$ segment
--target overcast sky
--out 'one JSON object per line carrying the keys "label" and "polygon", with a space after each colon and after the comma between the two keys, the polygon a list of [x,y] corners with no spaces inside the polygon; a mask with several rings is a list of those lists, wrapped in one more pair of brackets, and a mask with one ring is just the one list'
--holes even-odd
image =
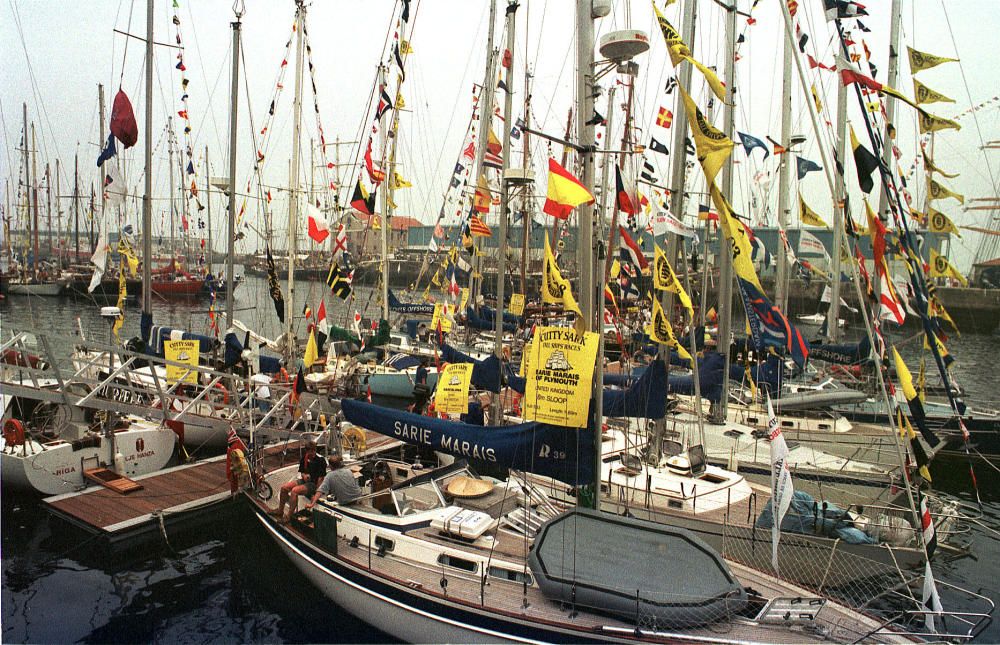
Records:
{"label": "overcast sky", "polygon": [[[60,160],[71,173],[74,153],[79,153],[82,180],[88,188],[95,176],[98,141],[97,84],[104,83],[108,107],[120,86],[130,97],[141,125],[143,118],[143,43],[114,31],[144,35],[146,3],[139,1],[48,2],[40,0],[9,0],[0,6],[0,72],[3,151],[0,155],[0,174],[15,193],[23,101],[38,130],[40,162]],[[400,121],[400,173],[415,186],[397,193],[398,213],[434,222],[469,123],[472,85],[483,81],[488,1],[413,0],[411,46],[403,92],[407,110]],[[386,39],[391,36],[398,8],[392,1],[323,0],[309,4],[308,21],[322,122],[327,141],[354,141],[369,131],[368,100]],[[903,45],[963,60],[920,73],[923,83],[957,101],[927,106],[931,112],[949,118],[1000,93],[993,42],[1000,26],[996,0],[904,1]],[[213,176],[226,175],[232,2],[220,1],[156,0],[155,41],[174,44],[177,30],[170,20],[176,12],[185,47],[192,140],[200,187],[204,185],[203,157],[207,145]],[[526,0],[517,14],[518,26],[514,58],[514,112],[520,117],[526,61],[532,72],[532,122],[536,127],[561,135],[573,97],[575,66],[574,12],[571,0]],[[265,120],[294,16],[292,1],[249,0],[243,18],[243,67],[239,113],[238,184],[245,189],[255,155],[254,138]],[[737,129],[762,138],[780,134],[780,114],[773,108],[780,92],[780,17],[778,0],[762,0],[753,13],[755,25],[740,17],[737,28],[747,39],[739,51]],[[651,134],[669,145],[672,132],[653,125],[660,106],[672,109],[675,96],[662,93],[671,70],[649,3],[616,1],[610,17],[597,21],[598,36],[627,26],[648,32],[652,48],[638,59],[636,123],[645,144]],[[937,137],[935,163],[962,176],[945,182],[968,198],[993,195],[1000,159],[978,150],[982,142],[1000,138],[997,104],[961,119],[962,132],[946,131]],[[181,94],[175,47],[157,46],[155,56],[153,139],[156,145],[154,229],[160,229],[166,207],[168,176],[163,135],[168,114],[177,122]],[[293,76],[290,64],[273,123],[264,181],[274,187],[287,185]],[[774,156],[763,162],[759,150],[749,160],[739,147],[733,202],[746,213],[757,190],[759,208],[774,203],[776,182],[765,191],[753,179],[775,170]],[[702,0],[694,53],[704,64],[722,66],[724,13],[716,3]],[[821,0],[800,0],[802,28],[811,35],[809,51],[826,64],[833,64],[832,28],[822,19]],[[867,3],[872,15],[862,20],[873,32],[863,34],[884,82],[888,49],[888,0]],[[910,168],[916,149],[914,111],[900,105],[897,120],[903,170]],[[815,210],[832,222],[829,193],[821,173],[810,173],[800,187]],[[964,211],[955,201],[934,204],[960,224],[986,225],[990,212]],[[141,192],[142,132],[137,146],[123,153],[127,182]],[[358,157],[357,145],[340,149],[344,202],[358,170],[349,163]],[[310,92],[305,92],[303,172],[308,172],[308,137],[317,137]],[[814,70],[827,114],[836,107],[834,75]],[[794,130],[810,137],[802,154],[818,162],[813,133],[803,110],[797,106]],[[964,269],[970,261],[979,237],[968,233],[955,243],[955,258]],[[534,138],[531,153],[542,194],[547,145]],[[272,190],[276,224],[287,212],[287,195]],[[908,64],[903,60],[898,88],[912,95]],[[919,169],[909,185],[920,206],[923,194]],[[260,227],[259,210],[253,203],[247,208],[247,224]],[[212,201],[216,231],[221,230],[222,199]],[[705,107],[704,85],[696,77],[692,94]],[[647,153],[665,177],[669,158]],[[663,11],[680,28],[679,2]],[[502,37],[503,1],[499,2],[497,48]],[[860,113],[852,96],[849,117],[857,125]],[[64,171],[61,193],[72,191],[71,179]],[[252,233],[244,250],[256,251],[258,241]],[[606,88],[616,81],[612,73],[601,82]],[[322,167],[315,175],[320,186],[325,182]],[[748,0],[738,0],[740,10],[749,10]]]}

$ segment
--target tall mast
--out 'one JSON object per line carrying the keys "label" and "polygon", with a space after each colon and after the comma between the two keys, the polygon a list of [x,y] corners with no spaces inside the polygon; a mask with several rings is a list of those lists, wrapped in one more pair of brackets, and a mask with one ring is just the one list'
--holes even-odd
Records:
{"label": "tall mast", "polygon": [[[389,260],[389,229],[391,225],[389,212],[391,200],[389,194],[388,175],[383,180],[387,185],[383,186],[382,197],[382,219],[380,228],[381,266],[381,291],[380,295],[382,308],[381,318],[387,321],[389,320],[388,282],[390,273]],[[384,64],[380,64],[379,69],[380,86],[387,89],[387,68]],[[380,128],[380,146],[383,152],[383,158],[385,158],[385,151],[388,138],[388,133],[385,128]]]}
{"label": "tall mast", "polygon": [[[535,202],[528,197],[527,189],[522,194],[522,250],[520,272],[520,285],[522,295],[527,293],[526,273],[530,255],[529,245],[530,241],[530,233],[533,222],[533,214],[531,208]],[[524,81],[524,101],[523,112],[525,125],[530,127],[530,76],[526,63]],[[523,140],[522,161],[522,168],[528,171],[530,160],[529,134],[525,129],[522,133]]]}
{"label": "tall mast", "polygon": [[[226,261],[226,321],[231,325],[234,319],[234,273],[233,268],[235,248],[236,188],[237,121],[239,62],[242,11],[237,11],[235,20],[231,25],[233,32],[230,110],[228,194]],[[206,175],[210,174],[208,163],[208,150],[206,145]],[[210,257],[213,252],[210,245]],[[211,236],[211,226],[209,232]]]}
{"label": "tall mast", "polygon": [[52,176],[50,170],[50,164],[46,161],[45,168],[46,196],[47,239],[48,260],[51,260],[53,253],[52,205]]}
{"label": "tall mast", "polygon": [[37,152],[36,132],[34,122],[31,125],[31,146],[32,186],[31,184],[34,217],[33,226],[33,275],[36,281],[38,277],[38,270],[40,249],[39,240],[39,214],[38,191]]}
{"label": "tall mast", "polygon": [[63,257],[64,253],[63,238],[63,233],[61,215],[62,214],[61,207],[60,185],[61,183],[61,163],[57,157],[55,165],[55,201],[57,225],[56,226],[58,245],[59,268],[63,268]]}
{"label": "tall mast", "polygon": [[[145,317],[152,318],[151,300],[152,226],[152,114],[153,92],[153,32],[154,0],[147,0],[146,32],[145,83],[144,182],[142,222],[143,248],[142,265],[143,269],[142,282],[142,312]],[[101,105],[101,130],[103,138],[103,86],[99,86]],[[102,218],[104,214],[104,201],[102,188]]]}
{"label": "tall mast", "polygon": [[[722,378],[722,397],[714,412],[714,419],[724,421],[727,417],[729,382],[730,351],[732,320],[732,295],[733,275],[732,258],[726,247],[726,241],[720,236],[720,252],[719,321],[717,343],[718,350],[722,352],[725,360]],[[724,68],[727,100],[723,107],[723,132],[731,140],[734,134],[735,116],[735,65],[736,13],[735,6],[727,7],[726,32],[727,51]],[[732,158],[731,154],[722,168],[722,193],[728,197],[732,195],[733,177]]]}
{"label": "tall mast", "polygon": [[24,176],[24,224],[27,235],[26,246],[30,245],[32,228],[31,223],[30,200],[30,190],[31,182],[29,158],[29,133],[27,117],[27,108],[26,102],[22,104],[23,112],[23,130],[22,145]]}
{"label": "tall mast", "polygon": [[74,260],[79,261],[80,246],[79,223],[79,175],[78,152],[74,157],[74,194],[73,208],[74,222],[74,241],[75,253]]}
{"label": "tall mast", "polygon": [[[494,353],[502,365],[504,308],[506,275],[506,264],[508,248],[508,226],[510,195],[510,181],[504,176],[510,166],[511,156],[512,92],[514,78],[513,73],[513,56],[506,67],[504,110],[504,132],[503,139],[499,225],[499,236],[497,267],[497,298],[495,316],[495,342]],[[515,44],[516,12],[519,6],[516,0],[510,0],[506,9],[506,51],[513,53]],[[492,407],[493,421],[497,426],[501,423],[503,411],[497,394],[495,403]]]}
{"label": "tall mast", "polygon": [[[577,103],[577,142],[580,152],[581,172],[580,179],[585,188],[593,194],[595,177],[594,158],[594,126],[588,124],[594,112],[594,71],[593,67],[594,31],[593,0],[577,0],[576,7],[577,59],[576,63],[577,81],[576,95]],[[594,302],[595,296],[594,281],[598,256],[594,247],[594,203],[583,203],[578,208],[579,225],[578,238],[578,269],[580,277],[580,306],[586,330],[594,329]],[[603,359],[598,355],[596,363],[591,402],[591,427],[594,444],[594,460],[593,505],[595,510],[599,508],[602,447],[602,432]]]}
{"label": "tall mast", "polygon": [[170,229],[169,243],[171,262],[172,264],[176,258],[175,223],[175,218],[176,210],[175,203],[174,168],[174,136],[172,124],[172,117],[168,117],[168,166],[169,178],[168,182],[169,190],[169,209],[170,215],[169,219]]}
{"label": "tall mast", "polygon": [[[496,13],[496,0],[491,0],[487,33],[487,46],[486,71],[481,93],[479,120],[479,126],[474,181],[477,185],[480,176],[484,175],[483,162],[487,148],[488,136],[491,129],[496,81],[494,46],[494,36]],[[481,288],[482,278],[477,276],[481,276],[482,268],[482,257],[476,248],[473,255],[473,271],[470,283],[470,290],[471,296],[470,303],[473,308],[478,307],[478,299]],[[467,327],[467,334],[471,334],[471,327]],[[502,311],[502,303],[496,308]]]}
{"label": "tall mast", "polygon": [[[839,315],[841,292],[841,250],[843,246],[845,209],[847,196],[844,175],[838,172],[835,177],[836,191],[834,195],[834,222],[833,245],[831,255],[831,301],[827,314],[827,339],[831,342],[836,342],[839,334]],[[838,127],[837,156],[841,164],[845,163],[847,146],[846,142],[848,129],[847,118],[847,87],[842,83],[837,83],[837,119]]]}
{"label": "tall mast", "polygon": [[304,50],[304,28],[305,8],[303,0],[296,0],[296,30],[297,34],[296,51],[296,69],[294,90],[292,142],[292,154],[289,184],[290,195],[288,237],[288,296],[285,300],[286,350],[286,362],[290,366],[295,354],[294,329],[293,325],[294,309],[294,283],[295,261],[297,254],[297,233],[299,188],[300,140],[302,113],[302,93]]}
{"label": "tall mast", "polygon": [[786,234],[790,219],[790,197],[789,193],[790,173],[789,154],[792,119],[792,44],[784,38],[782,73],[782,94],[780,106],[781,122],[780,143],[787,151],[779,157],[778,184],[778,206],[777,219],[779,230],[779,237],[777,261],[775,302],[782,312],[788,312],[788,290],[789,276],[787,240],[781,236]]}
{"label": "tall mast", "polygon": [[[891,87],[897,87],[899,72],[899,46],[901,15],[901,0],[892,0],[890,10],[890,41],[886,84]],[[885,168],[893,168],[892,147],[892,140],[889,136],[889,126],[894,125],[896,110],[896,100],[885,100],[885,128],[882,134],[883,147],[882,152],[882,163]],[[883,187],[880,193],[878,209],[878,217],[884,222],[891,220],[888,191]],[[876,303],[881,300],[881,281],[877,279],[872,281]]]}
{"label": "tall mast", "polygon": [[205,149],[204,165],[205,171],[205,198],[206,202],[205,206],[207,225],[207,242],[206,263],[207,273],[214,276],[213,267],[214,252],[212,228],[213,224],[211,214],[211,193],[212,189],[209,165],[208,145]]}
{"label": "tall mast", "polygon": [[[105,119],[104,121],[105,107],[105,100],[103,84],[98,84],[99,116],[98,117],[100,138],[98,144],[102,149],[106,144]],[[96,241],[94,237],[95,204],[93,199],[94,193],[94,188],[92,184],[91,189],[91,216],[89,222],[89,231],[88,235],[89,247],[88,252],[93,253],[96,249]],[[102,217],[104,216],[105,194],[103,188],[104,178],[100,177],[99,182],[101,206],[100,212]],[[147,235],[145,228],[142,228],[143,235]],[[143,311],[149,310],[144,306]],[[148,168],[149,164],[144,167]]]}

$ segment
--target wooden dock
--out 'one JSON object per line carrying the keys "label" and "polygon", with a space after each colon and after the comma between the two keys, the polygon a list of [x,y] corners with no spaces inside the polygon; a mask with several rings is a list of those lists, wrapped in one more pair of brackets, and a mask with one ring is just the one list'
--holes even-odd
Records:
{"label": "wooden dock", "polygon": [[[113,545],[134,541],[159,533],[167,528],[196,523],[199,518],[233,502],[226,473],[226,455],[222,455],[192,463],[174,467],[133,479],[143,487],[125,496],[105,487],[92,487],[82,491],[54,496],[42,501],[51,512],[90,533],[104,538]],[[265,448],[265,470],[298,460],[298,443]]]}

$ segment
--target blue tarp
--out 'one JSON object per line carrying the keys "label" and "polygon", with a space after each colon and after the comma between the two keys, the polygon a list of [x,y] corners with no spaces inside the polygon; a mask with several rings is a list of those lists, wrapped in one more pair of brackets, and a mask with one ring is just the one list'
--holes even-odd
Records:
{"label": "blue tarp", "polygon": [[494,354],[483,360],[477,360],[457,350],[448,344],[443,344],[441,348],[441,361],[452,363],[474,363],[471,381],[473,386],[496,393],[500,393],[500,361]]}
{"label": "blue tarp", "polygon": [[[480,309],[480,313],[483,318],[495,320],[495,310],[483,304]],[[516,315],[510,312],[504,311],[503,316],[504,322],[520,323],[522,321],[522,317]]]}
{"label": "blue tarp", "polygon": [[[772,355],[767,357],[766,361],[760,364],[754,363],[750,365],[750,376],[759,387],[766,385],[773,396],[777,396],[780,391],[780,379],[782,368],[782,362],[780,358]],[[730,379],[738,383],[743,381],[745,374],[745,366],[741,363],[730,363]]]}
{"label": "blue tarp", "polygon": [[414,445],[424,446],[460,457],[482,460],[498,468],[522,470],[557,479],[571,485],[585,484],[593,482],[593,436],[591,431],[532,422],[500,427],[486,427],[413,414],[408,412],[389,409],[359,401],[343,399],[342,409],[346,419],[356,425]]}
{"label": "blue tarp", "polygon": [[391,311],[408,314],[433,314],[434,305],[426,303],[405,303],[400,301],[391,289],[388,291],[389,307]]}
{"label": "blue tarp", "polygon": [[242,356],[243,346],[234,332],[228,332],[224,338],[224,344],[225,348],[224,355],[224,366],[231,367],[240,361]]}
{"label": "blue tarp", "polygon": [[[850,544],[875,544],[875,540],[859,529],[848,519],[844,517],[844,511],[832,503],[827,503],[826,510],[807,493],[796,491],[785,515],[782,519],[780,528],[784,532],[808,535],[820,535],[835,539],[839,538]],[[771,529],[773,523],[772,500],[768,501],[755,524],[759,528]]]}
{"label": "blue tarp", "polygon": [[[478,315],[472,307],[467,307],[466,312],[467,320],[466,324],[474,329],[491,330],[495,330],[495,316],[491,312],[488,317]],[[510,332],[515,332],[517,329],[517,323],[511,322],[505,322],[503,325],[503,331]]]}
{"label": "blue tarp", "polygon": [[[167,340],[171,340],[171,334],[180,330],[168,327],[161,327],[153,326],[151,330],[152,341],[147,343],[148,350],[153,354],[159,356],[163,356],[163,342]],[[199,342],[199,353],[210,353],[220,345],[220,341],[214,337],[195,334],[188,332],[181,332],[180,336],[182,340],[194,340]]]}
{"label": "blue tarp", "polygon": [[602,399],[603,403],[602,408],[604,416],[613,417],[643,417],[649,419],[657,419],[664,416],[666,409],[666,394],[664,390],[667,379],[667,373],[663,360],[655,360],[628,389],[609,389],[605,388]]}
{"label": "blue tarp", "polygon": [[811,344],[810,358],[836,364],[857,364],[865,361],[870,357],[871,349],[871,344],[867,336],[856,344]]}

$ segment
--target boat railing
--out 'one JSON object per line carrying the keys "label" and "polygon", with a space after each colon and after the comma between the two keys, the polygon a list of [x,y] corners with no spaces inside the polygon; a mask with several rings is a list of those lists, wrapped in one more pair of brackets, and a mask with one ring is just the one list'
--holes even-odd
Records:
{"label": "boat railing", "polygon": [[[934,612],[923,603],[922,596],[925,578],[921,575],[908,584],[886,589],[885,597],[907,604],[908,608],[892,612],[877,629],[865,634],[854,642],[868,641],[879,635],[903,636],[934,642],[971,642],[992,622],[992,615],[995,609],[995,602],[987,596],[950,583],[935,579],[934,584],[941,598],[942,609]],[[947,609],[948,606],[960,606],[967,609],[960,611]]]}

